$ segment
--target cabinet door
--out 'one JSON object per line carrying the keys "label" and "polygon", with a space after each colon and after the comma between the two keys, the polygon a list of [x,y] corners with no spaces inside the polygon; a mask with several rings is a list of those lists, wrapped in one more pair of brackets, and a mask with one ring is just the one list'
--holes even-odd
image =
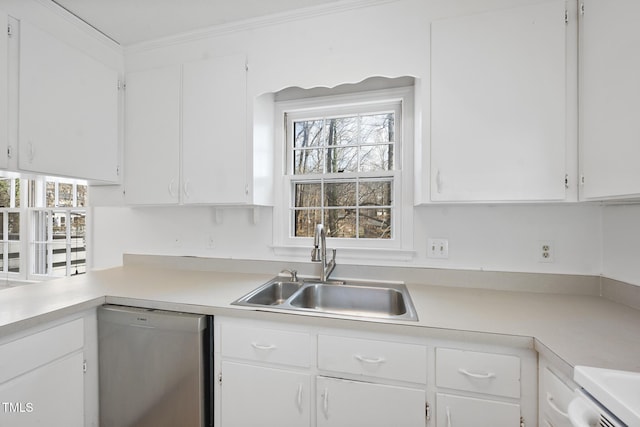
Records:
{"label": "cabinet door", "polygon": [[15,427],[48,426],[82,427],[84,423],[84,400],[83,353],[76,353],[40,367],[0,385],[0,402],[4,405],[0,409],[0,419],[4,425],[10,425]]}
{"label": "cabinet door", "polygon": [[9,58],[8,35],[7,29],[9,25],[8,16],[0,9],[0,39],[0,169],[6,169],[8,166],[8,160],[7,153],[9,133],[9,112],[8,107],[9,103],[8,84]]}
{"label": "cabinet door", "polygon": [[566,146],[566,29],[564,0],[555,0],[546,2],[432,22],[431,33],[431,167],[430,188],[432,201],[488,201],[563,200],[565,196]]}
{"label": "cabinet door", "polygon": [[247,149],[246,106],[246,60],[242,54],[183,64],[183,146],[182,150],[184,203],[242,204],[246,202],[248,193],[247,167],[251,151]]}
{"label": "cabinet door", "polygon": [[125,201],[130,204],[175,204],[179,203],[180,185],[180,91],[181,73],[180,66],[175,66],[129,73],[126,78],[127,87],[126,91],[125,160],[124,181],[125,185]]}
{"label": "cabinet door", "polygon": [[18,166],[22,170],[101,181],[114,182],[118,181],[118,72],[97,61],[92,57],[66,44],[23,20],[20,25],[19,144]]}
{"label": "cabinet door", "polygon": [[636,54],[640,48],[640,28],[637,23],[640,16],[640,2],[633,0],[612,0],[608,1],[584,0],[584,12],[581,22],[581,62],[580,67],[581,99],[581,169],[583,182],[582,199],[598,199],[636,197],[640,196],[640,168],[637,163],[640,156],[640,128],[637,123],[640,116],[640,79],[640,57]]}
{"label": "cabinet door", "polygon": [[277,369],[223,361],[222,366],[221,411],[221,426],[228,427],[266,426],[291,427],[302,427],[310,425],[310,400],[311,380],[309,374]]}
{"label": "cabinet door", "polygon": [[317,427],[350,427],[354,426],[383,427],[393,426],[412,427],[424,427],[426,422],[425,413],[426,395],[424,390],[370,383],[359,382],[325,377],[317,377]]}
{"label": "cabinet door", "polygon": [[520,408],[518,404],[451,395],[438,393],[436,397],[437,401],[436,427],[497,427],[520,426]]}

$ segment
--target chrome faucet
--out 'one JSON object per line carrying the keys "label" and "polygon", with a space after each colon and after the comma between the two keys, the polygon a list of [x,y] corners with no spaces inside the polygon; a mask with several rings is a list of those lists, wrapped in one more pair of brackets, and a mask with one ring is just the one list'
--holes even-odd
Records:
{"label": "chrome faucet", "polygon": [[315,229],[314,240],[314,247],[311,252],[311,262],[321,262],[322,266],[320,280],[325,283],[335,267],[335,263],[336,249],[331,249],[332,253],[332,259],[327,263],[326,233],[323,224],[317,224]]}

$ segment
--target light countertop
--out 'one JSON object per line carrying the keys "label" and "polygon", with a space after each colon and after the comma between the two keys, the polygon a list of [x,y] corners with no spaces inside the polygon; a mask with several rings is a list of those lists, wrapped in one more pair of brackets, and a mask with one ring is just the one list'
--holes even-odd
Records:
{"label": "light countertop", "polygon": [[583,365],[640,372],[640,311],[596,296],[558,294],[436,286],[428,284],[407,284],[419,318],[418,322],[398,322],[385,320],[359,321],[347,318],[295,313],[264,313],[245,307],[230,306],[231,302],[272,278],[273,274],[238,273],[184,270],[141,265],[127,266],[88,273],[84,275],[6,289],[0,292],[0,337],[70,314],[106,303],[111,303],[206,314],[249,317],[331,325],[339,325],[384,331],[466,339],[477,335],[482,338],[495,337],[503,342],[531,347],[548,357],[557,358],[569,367]]}

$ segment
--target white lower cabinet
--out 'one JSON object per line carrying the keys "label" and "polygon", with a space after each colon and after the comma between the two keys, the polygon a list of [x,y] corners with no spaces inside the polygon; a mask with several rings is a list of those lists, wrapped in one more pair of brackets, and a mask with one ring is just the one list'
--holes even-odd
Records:
{"label": "white lower cabinet", "polygon": [[84,423],[84,405],[83,364],[84,356],[82,352],[78,352],[47,364],[0,385],[0,425],[23,427],[51,425],[70,427],[82,427]]}
{"label": "white lower cabinet", "polygon": [[423,336],[321,326],[231,318],[217,316],[215,320],[215,371],[219,378],[215,396],[216,427],[256,426],[367,427],[521,427],[521,419],[526,427],[537,427],[537,353],[526,346],[513,348],[509,346],[449,341]]}
{"label": "white lower cabinet", "polygon": [[25,427],[38,426],[97,427],[97,352],[95,310],[81,315],[43,325],[0,339],[0,426]]}
{"label": "white lower cabinet", "polygon": [[520,426],[520,405],[516,404],[486,399],[476,398],[438,393],[436,397],[437,403],[437,427],[507,427],[511,426],[516,427]]}
{"label": "white lower cabinet", "polygon": [[394,426],[411,427],[423,427],[425,423],[425,408],[426,394],[424,389],[417,389],[406,387],[363,382],[319,376],[317,380],[316,400],[317,404],[317,427],[351,427],[355,426],[382,427]]}
{"label": "white lower cabinet", "polygon": [[257,366],[241,363],[222,361],[223,380],[221,420],[223,426],[230,427],[262,426],[301,427],[310,425],[310,402],[311,378],[310,374],[269,367]]}
{"label": "white lower cabinet", "polygon": [[560,427],[573,427],[568,415],[568,406],[574,396],[573,390],[578,387],[575,383],[565,375],[561,374],[560,370],[556,369],[545,359],[541,359],[539,366],[539,417],[543,426]]}

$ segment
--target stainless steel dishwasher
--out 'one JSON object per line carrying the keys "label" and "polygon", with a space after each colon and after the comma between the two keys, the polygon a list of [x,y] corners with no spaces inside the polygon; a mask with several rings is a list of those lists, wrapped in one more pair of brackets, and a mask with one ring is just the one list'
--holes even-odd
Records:
{"label": "stainless steel dishwasher", "polygon": [[213,400],[211,394],[213,378],[211,372],[213,353],[211,335],[212,317],[208,316],[109,305],[98,308],[100,427],[199,427],[212,425],[212,414]]}

